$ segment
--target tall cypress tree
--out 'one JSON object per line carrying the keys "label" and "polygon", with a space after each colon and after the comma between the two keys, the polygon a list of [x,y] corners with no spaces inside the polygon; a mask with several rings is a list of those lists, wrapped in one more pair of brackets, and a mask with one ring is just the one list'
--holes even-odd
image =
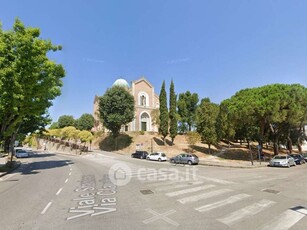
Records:
{"label": "tall cypress tree", "polygon": [[167,98],[165,88],[165,81],[163,81],[163,82],[160,93],[159,97],[160,109],[160,114],[159,119],[160,117],[160,122],[159,131],[160,133],[163,137],[164,145],[165,143],[165,139],[168,134],[168,119],[169,119],[168,115],[167,102]]}
{"label": "tall cypress tree", "polygon": [[173,80],[171,81],[170,90],[170,109],[169,114],[170,126],[169,131],[172,142],[173,143],[175,138],[177,134],[177,124],[176,107],[176,95],[175,93]]}

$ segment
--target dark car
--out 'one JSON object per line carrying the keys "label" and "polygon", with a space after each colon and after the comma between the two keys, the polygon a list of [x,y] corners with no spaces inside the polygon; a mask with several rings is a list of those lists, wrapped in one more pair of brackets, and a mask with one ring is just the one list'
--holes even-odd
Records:
{"label": "dark car", "polygon": [[133,158],[146,159],[148,155],[148,152],[146,151],[136,151],[136,152],[131,154],[132,159]]}
{"label": "dark car", "polygon": [[290,155],[294,160],[296,164],[304,164],[305,162],[305,161],[304,157],[300,154],[290,154]]}
{"label": "dark car", "polygon": [[303,153],[305,154],[302,154],[305,160],[306,163],[307,161],[307,153]]}
{"label": "dark car", "polygon": [[174,157],[170,158],[170,162],[172,163],[181,164],[187,164],[191,165],[193,164],[197,164],[199,163],[199,159],[195,154],[183,153],[181,154],[180,154]]}

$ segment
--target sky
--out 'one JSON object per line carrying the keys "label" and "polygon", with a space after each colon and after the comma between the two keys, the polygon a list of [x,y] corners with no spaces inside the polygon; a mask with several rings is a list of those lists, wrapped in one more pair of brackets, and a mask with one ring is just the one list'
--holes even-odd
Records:
{"label": "sky", "polygon": [[176,94],[188,91],[198,94],[200,99],[207,97],[214,103],[220,103],[242,89],[256,87],[276,83],[292,84],[297,83],[307,86],[307,1],[303,0],[110,0],[0,0],[0,19],[3,30],[11,30],[17,16],[28,27],[40,28],[42,39],[50,39],[54,45],[62,45],[62,51],[49,54],[49,58],[64,66],[66,75],[63,81],[62,94],[53,101],[53,106],[49,108],[50,117],[56,122],[61,115],[73,115],[75,120],[85,113],[93,113],[93,104],[95,95],[102,96],[112,85],[116,79],[123,78],[130,82],[145,77],[155,88],[155,92],[159,95],[162,83],[165,80],[168,97],[170,81],[174,80]]}

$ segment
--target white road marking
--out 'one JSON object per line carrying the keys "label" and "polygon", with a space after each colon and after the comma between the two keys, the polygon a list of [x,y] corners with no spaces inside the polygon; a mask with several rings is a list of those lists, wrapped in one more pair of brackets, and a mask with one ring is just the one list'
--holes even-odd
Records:
{"label": "white road marking", "polygon": [[70,177],[72,173],[70,171],[69,175]]}
{"label": "white road marking", "polygon": [[276,203],[276,202],[264,199],[260,201],[249,206],[243,208],[234,212],[233,212],[226,216],[222,218],[218,219],[218,221],[219,221],[229,226],[230,226],[240,221],[244,218],[246,218],[254,215],[260,212]]}
{"label": "white road marking", "polygon": [[200,212],[204,212],[221,207],[238,202],[239,201],[251,196],[252,195],[244,194],[237,194],[239,195],[235,195],[223,200],[214,203],[208,204],[194,209]]}
{"label": "white road marking", "polygon": [[47,211],[50,206],[51,206],[52,202],[50,201],[46,206],[41,213],[42,214],[43,214]]}
{"label": "white road marking", "polygon": [[[157,180],[151,181],[144,181],[149,183],[145,183],[148,184],[150,186],[155,186],[153,187],[167,185],[176,184],[180,181],[177,180],[173,180],[169,181],[170,180],[165,180],[165,177],[162,181],[161,179],[160,182],[156,182],[159,181],[158,177]],[[183,181],[181,182],[185,182],[187,181]]]}
{"label": "white road marking", "polygon": [[204,199],[210,198],[216,196],[229,192],[234,191],[230,189],[221,189],[219,190],[213,191],[205,193],[201,193],[203,194],[188,197],[177,200],[179,202],[183,204],[198,201]]}
{"label": "white road marking", "polygon": [[70,171],[72,171],[72,168],[70,168]]}
{"label": "white road marking", "polygon": [[57,195],[59,195],[63,188],[60,188],[56,194]]}
{"label": "white road marking", "polygon": [[182,188],[189,187],[192,185],[199,185],[205,183],[202,181],[194,181],[196,182],[184,183],[186,184],[172,185],[161,188],[156,189],[156,191],[164,191],[172,189]]}
{"label": "white road marking", "polygon": [[175,210],[171,210],[164,213],[161,213],[161,214],[151,209],[146,209],[146,211],[147,211],[154,215],[154,216],[150,218],[143,221],[144,224],[149,224],[147,223],[153,222],[157,220],[163,220],[170,224],[172,224],[174,226],[178,227],[179,225],[178,223],[172,220],[168,217],[167,216],[172,214],[176,212]]}
{"label": "white road marking", "polygon": [[181,195],[194,192],[200,191],[208,189],[215,187],[215,185],[205,185],[197,187],[181,190],[177,191],[168,193],[166,193],[167,196],[172,197]]}
{"label": "white road marking", "polygon": [[67,178],[65,181],[65,183],[67,183],[69,179]]}
{"label": "white road marking", "polygon": [[263,228],[260,229],[265,230],[287,230],[291,228],[294,225],[301,219],[306,215],[292,210],[287,210],[279,215],[280,216],[275,217],[270,224],[266,224]]}
{"label": "white road marking", "polygon": [[235,182],[223,180],[222,179],[218,179],[209,177],[201,176],[197,176],[205,180],[221,184],[225,185],[234,184],[235,184]]}

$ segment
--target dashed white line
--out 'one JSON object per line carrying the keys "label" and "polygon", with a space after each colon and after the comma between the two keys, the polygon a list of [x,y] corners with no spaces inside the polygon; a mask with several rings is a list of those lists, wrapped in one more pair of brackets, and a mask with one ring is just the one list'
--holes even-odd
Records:
{"label": "dashed white line", "polygon": [[51,200],[46,206],[41,213],[41,214],[45,214],[45,213],[51,205],[52,204]]}
{"label": "dashed white line", "polygon": [[70,171],[69,176],[72,174]]}
{"label": "dashed white line", "polygon": [[65,181],[65,183],[67,183],[69,179],[67,178]]}
{"label": "dashed white line", "polygon": [[63,188],[60,188],[56,194],[57,195],[59,195]]}

